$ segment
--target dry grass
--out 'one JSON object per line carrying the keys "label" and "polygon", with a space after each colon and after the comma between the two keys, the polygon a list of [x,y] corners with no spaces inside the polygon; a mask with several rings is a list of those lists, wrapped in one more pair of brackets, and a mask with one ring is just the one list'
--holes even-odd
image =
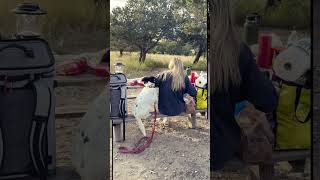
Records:
{"label": "dry grass", "polygon": [[184,63],[185,68],[186,67],[191,65],[192,69],[197,70],[206,71],[207,67],[207,63],[205,58],[202,57],[198,64],[194,65],[193,64],[194,56],[188,56],[170,55],[164,54],[166,55],[158,54],[147,54],[147,57],[145,63],[140,64],[138,60],[139,58],[139,53],[137,52],[128,53],[130,52],[124,52],[122,57],[120,57],[120,55],[118,51],[111,51],[111,71],[115,70],[114,69],[113,65],[114,63],[119,61],[125,64],[125,73],[130,75],[132,77],[139,77],[140,75],[144,75],[149,73],[152,72],[156,72],[167,68],[170,61],[172,59],[176,57],[180,58]]}

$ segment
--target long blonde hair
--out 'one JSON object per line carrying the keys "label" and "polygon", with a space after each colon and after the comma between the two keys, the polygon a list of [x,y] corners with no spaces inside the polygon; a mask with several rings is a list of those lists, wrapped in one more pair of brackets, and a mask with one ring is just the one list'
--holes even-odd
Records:
{"label": "long blonde hair", "polygon": [[168,67],[169,69],[168,71],[164,72],[164,79],[166,79],[170,74],[172,77],[172,82],[171,87],[173,91],[178,91],[185,88],[185,75],[183,63],[179,58],[173,58],[175,59],[171,60]]}
{"label": "long blonde hair", "polygon": [[231,3],[232,0],[209,0],[209,10],[210,26],[209,63],[211,71],[210,80],[210,88],[212,92],[219,90],[228,91],[230,85],[238,85],[241,83],[241,79],[239,67],[239,57],[241,41],[237,30],[234,25],[233,18]]}

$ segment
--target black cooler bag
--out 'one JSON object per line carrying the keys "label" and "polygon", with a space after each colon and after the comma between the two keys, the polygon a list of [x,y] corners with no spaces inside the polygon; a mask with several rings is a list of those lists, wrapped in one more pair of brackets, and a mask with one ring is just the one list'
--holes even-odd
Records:
{"label": "black cooler bag", "polygon": [[45,180],[49,172],[55,172],[55,106],[53,88],[54,90],[54,58],[48,45],[43,39],[31,39],[25,40],[21,39],[19,40],[12,40],[0,41],[0,179],[8,179],[20,177],[28,177],[35,176]]}

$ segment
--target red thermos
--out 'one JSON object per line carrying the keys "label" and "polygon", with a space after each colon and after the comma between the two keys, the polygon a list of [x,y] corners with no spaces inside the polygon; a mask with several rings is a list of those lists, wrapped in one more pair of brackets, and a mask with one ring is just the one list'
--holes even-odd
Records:
{"label": "red thermos", "polygon": [[195,83],[196,77],[195,76],[195,72],[191,72],[191,79],[190,77],[191,80],[190,81],[192,84]]}
{"label": "red thermos", "polygon": [[262,68],[266,68],[268,69],[272,67],[272,62],[274,50],[272,48],[272,37],[271,33],[261,33],[259,37],[259,49],[257,62],[258,66]]}

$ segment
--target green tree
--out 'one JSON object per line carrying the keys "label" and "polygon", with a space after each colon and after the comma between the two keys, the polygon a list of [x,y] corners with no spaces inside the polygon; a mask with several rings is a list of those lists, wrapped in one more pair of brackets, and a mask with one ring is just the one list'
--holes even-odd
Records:
{"label": "green tree", "polygon": [[130,47],[126,42],[120,39],[114,39],[112,35],[111,38],[110,42],[111,46],[111,50],[116,51],[114,50],[119,51],[120,55],[121,58],[123,55],[123,53],[124,51],[129,49]]}
{"label": "green tree", "polygon": [[202,55],[204,55],[207,50],[207,0],[175,0],[175,16],[178,22],[178,27],[177,34],[180,40],[184,42],[192,45],[196,51],[194,62],[194,64],[198,63]]}
{"label": "green tree", "polygon": [[172,3],[168,0],[129,0],[124,8],[116,8],[112,11],[110,24],[111,28],[111,37],[119,39],[125,41],[127,44],[135,46],[140,50],[139,62],[142,63],[145,61],[147,53],[158,44],[161,39],[169,39],[173,37],[174,31],[176,24],[173,12],[173,8]]}

